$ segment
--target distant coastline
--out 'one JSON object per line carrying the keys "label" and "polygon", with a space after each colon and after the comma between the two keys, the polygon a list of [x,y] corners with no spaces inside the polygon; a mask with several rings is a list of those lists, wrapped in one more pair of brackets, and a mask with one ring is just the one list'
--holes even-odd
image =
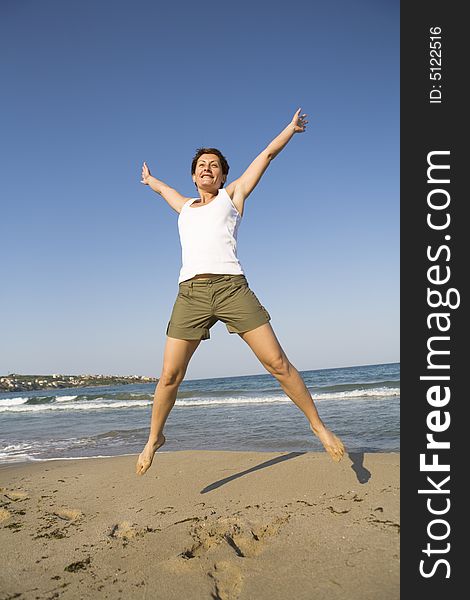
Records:
{"label": "distant coastline", "polygon": [[50,375],[23,375],[13,373],[0,377],[0,392],[19,391],[26,391],[42,389],[53,389],[75,387],[104,386],[109,385],[116,385],[136,383],[147,383],[158,382],[158,378],[136,375],[123,376],[101,375],[91,375],[87,374],[77,375],[54,374]]}

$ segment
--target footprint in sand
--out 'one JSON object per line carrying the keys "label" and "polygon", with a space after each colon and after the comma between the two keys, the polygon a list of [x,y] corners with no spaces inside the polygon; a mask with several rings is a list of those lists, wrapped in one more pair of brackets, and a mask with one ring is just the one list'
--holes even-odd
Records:
{"label": "footprint in sand", "polygon": [[4,495],[7,498],[12,501],[23,501],[29,499],[29,495],[27,492],[21,491],[10,490],[6,488],[0,488],[0,493]]}
{"label": "footprint in sand", "polygon": [[220,517],[213,522],[194,525],[190,532],[195,542],[191,547],[186,549],[179,555],[183,558],[190,559],[200,556],[213,548],[222,544],[227,544],[240,558],[255,556],[261,552],[265,544],[264,538],[270,537],[276,534],[285,522],[289,521],[290,515],[279,517],[269,522],[250,521],[232,517]]}
{"label": "footprint in sand", "polygon": [[66,521],[74,522],[80,519],[83,515],[82,511],[78,509],[72,509],[65,508],[61,509],[54,510],[52,514]]}
{"label": "footprint in sand", "polygon": [[[22,515],[26,514],[24,510],[9,510],[5,507],[10,505],[12,501],[13,502],[21,502],[30,498],[27,492],[23,491],[14,490],[6,488],[0,487],[0,494],[3,496],[0,509],[0,523],[2,523],[14,515]],[[18,523],[5,526],[15,529],[22,526]]]}
{"label": "footprint in sand", "polygon": [[208,576],[213,580],[214,588],[212,597],[218,600],[237,600],[240,594],[243,580],[240,570],[234,565],[227,561],[220,561],[213,564],[213,568],[208,572]]}
{"label": "footprint in sand", "polygon": [[119,523],[112,525],[108,532],[107,536],[112,538],[117,539],[127,540],[142,536],[147,533],[150,532],[158,531],[158,529],[154,529],[148,526],[142,527],[132,523],[128,521],[123,521]]}
{"label": "footprint in sand", "polygon": [[[190,531],[194,544],[181,552],[179,556],[179,560],[183,559],[185,565],[189,566],[194,563],[189,559],[199,559],[194,562],[199,570],[205,561],[210,561],[206,572],[213,585],[212,598],[219,600],[238,600],[243,583],[242,567],[244,558],[254,557],[262,552],[269,537],[275,536],[284,524],[290,519],[290,514],[270,520],[250,520],[236,516],[218,518],[213,521],[194,524]],[[227,558],[227,552],[236,554],[236,558]]]}
{"label": "footprint in sand", "polygon": [[6,509],[4,508],[0,508],[0,523],[2,523],[12,516],[12,513]]}
{"label": "footprint in sand", "polygon": [[69,537],[70,531],[69,527],[77,525],[80,520],[84,515],[81,510],[72,508],[58,508],[51,512],[47,512],[40,518],[45,522],[37,529],[33,539],[45,538],[50,539],[60,539]]}

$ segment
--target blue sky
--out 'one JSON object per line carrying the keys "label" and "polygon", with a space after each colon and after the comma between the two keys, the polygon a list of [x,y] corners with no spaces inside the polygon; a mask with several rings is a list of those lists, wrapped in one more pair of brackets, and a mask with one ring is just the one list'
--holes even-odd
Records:
{"label": "blue sky", "polygon": [[[301,370],[399,361],[399,2],[386,0],[332,1],[200,3],[192,2],[23,0],[0,3],[0,33],[2,94],[0,162],[1,189],[2,342],[0,352],[0,373],[55,373],[160,374],[166,327],[176,295],[181,256],[176,214],[161,197],[139,183],[142,160],[147,162],[153,174],[189,197],[195,194],[189,167],[196,148],[203,145],[219,147],[231,163],[228,181],[238,177],[258,153],[287,125],[298,106],[310,116],[306,133],[296,135],[272,163],[246,204],[238,236],[238,254],[250,286],[271,314],[273,329],[292,363]],[[265,372],[246,344],[218,322],[211,330],[211,340],[202,342],[188,367],[187,379]]]}

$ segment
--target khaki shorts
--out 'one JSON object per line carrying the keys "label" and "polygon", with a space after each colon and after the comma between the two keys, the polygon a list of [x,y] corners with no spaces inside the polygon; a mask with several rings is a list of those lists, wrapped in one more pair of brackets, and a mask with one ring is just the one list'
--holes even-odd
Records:
{"label": "khaki shorts", "polygon": [[271,318],[268,312],[260,303],[257,297],[249,287],[245,275],[214,275],[205,279],[190,279],[179,284],[179,290],[166,331],[167,336],[175,338],[190,340],[204,340],[210,338],[210,328],[219,320],[225,323],[229,333],[240,333],[248,331],[268,322]]}

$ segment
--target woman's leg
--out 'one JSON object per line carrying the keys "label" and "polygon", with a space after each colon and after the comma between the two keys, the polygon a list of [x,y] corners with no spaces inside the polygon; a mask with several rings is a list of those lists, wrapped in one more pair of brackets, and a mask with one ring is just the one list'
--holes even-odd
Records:
{"label": "woman's leg", "polygon": [[162,432],[168,416],[175,403],[178,389],[184,377],[190,360],[201,340],[184,340],[167,337],[164,353],[162,372],[155,390],[149,437],[147,444],[138,458],[136,468],[136,474],[143,475],[151,465],[155,451],[165,443],[165,437]]}
{"label": "woman's leg", "polygon": [[341,440],[330,431],[323,423],[318,413],[312,398],[302,378],[296,368],[291,364],[279,343],[270,324],[266,323],[250,331],[238,334],[248,344],[263,365],[279,382],[282,388],[289,398],[295,403],[308,419],[312,431],[316,434],[331,457],[336,461],[341,460],[345,450]]}

